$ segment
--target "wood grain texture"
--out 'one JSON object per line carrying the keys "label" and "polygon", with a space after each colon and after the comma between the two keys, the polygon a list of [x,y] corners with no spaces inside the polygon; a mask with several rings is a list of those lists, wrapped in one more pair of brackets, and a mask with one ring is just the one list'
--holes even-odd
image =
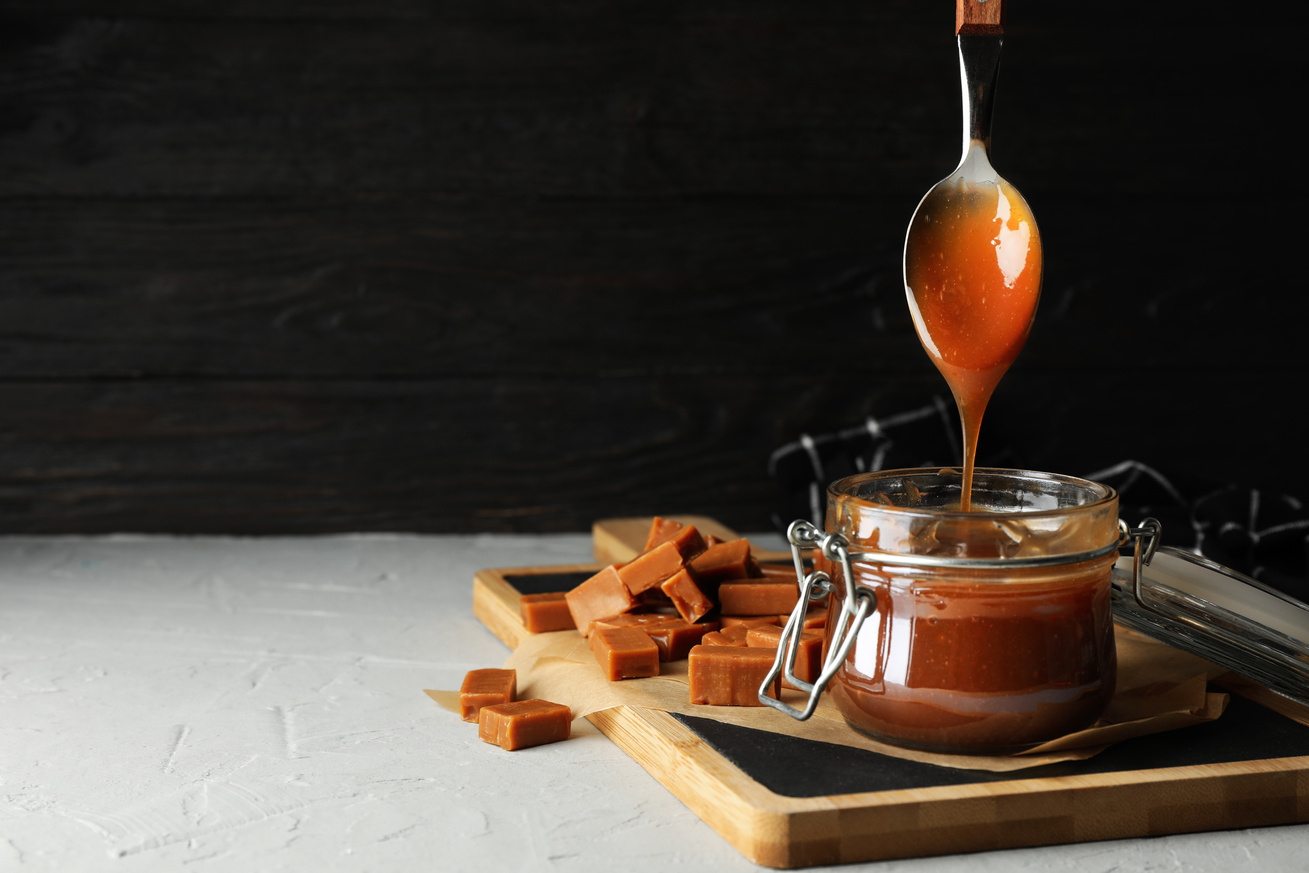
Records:
{"label": "wood grain texture", "polygon": [[[918,199],[957,159],[958,82],[947,8],[904,0],[807,8],[784,2],[549,4],[526,0],[436,6],[411,0],[227,3],[109,0],[92,12],[73,0],[15,0],[0,16],[0,398],[9,413],[0,434],[0,530],[264,533],[357,530],[586,530],[597,517],[694,510],[748,531],[771,522],[770,451],[792,439],[915,407],[944,389],[913,334],[903,298],[900,262],[904,228]],[[1136,9],[1132,27],[1097,31],[1062,3],[1010,9],[992,158],[1034,206],[1048,256],[1044,299],[1030,343],[986,416],[982,458],[1075,473],[1101,458],[1140,460],[1309,495],[1309,471],[1290,462],[1302,442],[1285,417],[1287,386],[1306,376],[1295,333],[1309,315],[1296,260],[1301,222],[1280,187],[1282,167],[1294,165],[1297,30],[1277,15],[1243,21],[1238,39],[1215,3],[1179,20],[1164,10]],[[1190,47],[1222,39],[1224,53],[1196,55]]]}
{"label": "wood grain texture", "polygon": [[955,30],[957,34],[1002,34],[1004,26],[1002,0],[956,0],[956,23]]}
{"label": "wood grain texture", "polygon": [[[334,14],[279,0],[246,15],[182,4],[99,4],[97,17],[42,3],[8,13],[0,66],[0,92],[9,108],[0,131],[1,191],[7,196],[250,197],[406,192],[530,194],[544,196],[866,196],[893,191],[915,198],[950,170],[958,156],[958,72],[946,11],[923,3],[834,4],[819,14],[783,2],[647,5],[628,2],[563,8],[539,2],[432,8],[416,18],[399,9],[343,0]],[[1154,9],[1134,10],[1132,28],[1088,29],[1074,10],[1054,4],[1026,4],[1008,29],[993,141],[997,167],[1027,194],[1113,191],[1133,195],[1202,193],[1219,169],[1218,196],[1278,196],[1270,187],[1293,155],[1294,115],[1281,110],[1303,76],[1294,63],[1294,29],[1275,17],[1245,21],[1233,40],[1221,5],[1197,4],[1185,23]],[[1186,42],[1220,41],[1222,54],[1194,54]],[[1221,104],[1224,124],[1210,123]]]}
{"label": "wood grain texture", "polygon": [[[255,196],[367,191],[506,192],[551,196],[847,193],[856,174],[870,183],[869,163],[906,170],[932,142],[932,131],[849,110],[858,104],[884,107],[888,118],[912,118],[934,84],[915,67],[916,44],[928,39],[931,18],[912,5],[837,10],[819,17],[783,3],[651,6],[636,3],[560,5],[520,2],[475,8],[433,7],[419,20],[381,10],[366,18],[335,18],[302,12],[299,20],[263,20],[179,11],[81,19],[34,13],[11,24],[10,41],[22,41],[6,62],[8,87],[0,92],[15,109],[12,134],[0,142],[0,154],[16,160],[0,187],[3,194],[120,194],[130,196]],[[870,53],[847,29],[870,38],[889,30],[905,36]]]}
{"label": "wood grain texture", "polygon": [[276,200],[258,208],[226,200],[82,201],[74,211],[61,201],[0,200],[0,222],[10,238],[0,257],[8,291],[0,300],[6,330],[6,375],[37,377],[399,377],[572,375],[801,371],[815,356],[803,322],[858,299],[864,303],[857,323],[918,368],[915,338],[897,286],[892,238],[901,234],[898,220],[885,219],[880,242],[866,241],[865,207],[853,202],[786,200],[760,203],[615,199],[569,202],[523,197],[390,195],[354,200]]}
{"label": "wood grain texture", "polygon": [[[740,530],[768,530],[781,494],[769,473],[768,456],[778,446],[834,420],[856,423],[883,408],[903,409],[940,387],[933,378],[832,378],[817,385],[806,377],[670,376],[641,377],[408,380],[161,380],[0,383],[0,399],[10,416],[0,438],[6,468],[0,510],[6,532],[186,530],[215,533],[416,530],[587,530],[596,518],[694,508]],[[1125,369],[1095,377],[1058,371],[1016,375],[997,398],[979,452],[992,464],[1023,462],[1034,468],[1086,474],[1124,458],[1163,458],[1177,466],[1273,488],[1286,485],[1295,472],[1271,456],[1236,450],[1258,439],[1242,420],[1187,422],[1187,412],[1213,409],[1215,391],[1266,399],[1258,424],[1290,440],[1297,412],[1283,404],[1272,383],[1256,391],[1242,381],[1188,380],[1162,397],[1134,394],[1135,372]],[[1023,390],[1054,398],[1040,405],[1040,427],[1033,426]],[[1082,396],[1103,397],[1104,406],[1089,410]]]}
{"label": "wood grain texture", "polygon": [[[149,202],[0,200],[5,377],[310,377],[653,373],[814,373],[861,368],[871,376],[934,373],[919,345],[904,302],[900,245],[912,201],[588,201],[579,203],[466,196],[438,198],[388,196],[348,201],[278,200],[258,208],[219,199]],[[1109,199],[1046,198],[1040,220],[1050,262],[1034,331],[1018,363],[1088,372],[1144,364],[1149,370],[1265,374],[1303,367],[1296,343],[1274,341],[1280,325],[1304,308],[1298,296],[1270,293],[1297,282],[1293,259],[1251,260],[1251,252],[1294,250],[1297,226],[1235,226],[1201,258],[1194,252],[1213,227],[1212,214],[1194,210],[1161,224],[1156,213]],[[1129,246],[1104,246],[1105,227]],[[1096,354],[1096,343],[1112,344],[1109,355]]]}

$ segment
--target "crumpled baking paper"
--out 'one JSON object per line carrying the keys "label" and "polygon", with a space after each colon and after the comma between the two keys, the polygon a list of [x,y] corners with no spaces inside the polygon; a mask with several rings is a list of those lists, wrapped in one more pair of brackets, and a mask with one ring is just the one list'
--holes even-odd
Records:
{"label": "crumpled baking paper", "polygon": [[[1198,658],[1118,626],[1117,630],[1118,674],[1116,691],[1104,716],[1091,727],[1013,756],[976,756],[941,754],[905,749],[878,742],[850,728],[825,693],[810,718],[802,722],[769,707],[732,707],[689,704],[687,661],[663,663],[659,677],[613,681],[606,680],[583,637],[574,630],[534,635],[523,642],[502,666],[517,670],[518,699],[539,698],[568,705],[576,718],[618,706],[639,707],[707,718],[730,724],[870,750],[884,755],[956,768],[1002,772],[1089,758],[1109,745],[1129,738],[1175,729],[1214,720],[1224,711],[1229,695],[1208,691],[1208,680],[1223,671]],[[447,709],[459,713],[458,692],[427,690],[427,694]],[[802,709],[804,694],[784,688],[783,700]]]}

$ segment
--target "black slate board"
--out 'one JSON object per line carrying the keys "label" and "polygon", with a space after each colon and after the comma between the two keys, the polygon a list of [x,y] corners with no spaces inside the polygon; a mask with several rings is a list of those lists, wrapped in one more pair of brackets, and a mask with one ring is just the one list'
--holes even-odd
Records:
{"label": "black slate board", "polygon": [[812,797],[891,790],[1145,770],[1203,764],[1309,756],[1309,728],[1234,694],[1223,717],[1208,723],[1119,743],[1088,760],[1048,765],[1021,771],[1000,773],[949,768],[886,756],[875,752],[752,729],[681,714],[671,714],[743,772],[776,794],[791,797]]}
{"label": "black slate board", "polygon": [[520,594],[525,595],[566,592],[588,579],[591,574],[583,572],[552,572],[550,573],[516,574],[506,574],[503,579]]}

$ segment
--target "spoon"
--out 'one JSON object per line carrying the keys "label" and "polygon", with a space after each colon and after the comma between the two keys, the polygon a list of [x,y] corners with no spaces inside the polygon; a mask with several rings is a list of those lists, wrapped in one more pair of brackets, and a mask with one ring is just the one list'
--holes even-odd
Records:
{"label": "spoon", "polygon": [[920,202],[907,230],[904,255],[906,297],[918,335],[927,353],[950,386],[960,413],[964,446],[964,471],[960,509],[969,510],[974,463],[982,416],[993,391],[1025,343],[1033,321],[1040,292],[1043,259],[1039,233],[1030,209],[1018,191],[992,168],[989,158],[991,116],[1003,37],[1000,0],[957,0],[956,22],[963,102],[963,155],[955,171],[930,189]]}

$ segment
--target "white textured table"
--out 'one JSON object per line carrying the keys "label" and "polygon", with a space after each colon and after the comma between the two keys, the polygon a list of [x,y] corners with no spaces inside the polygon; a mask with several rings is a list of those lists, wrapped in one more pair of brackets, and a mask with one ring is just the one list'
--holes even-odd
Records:
{"label": "white textured table", "polygon": [[[352,537],[271,539],[175,538],[0,538],[0,871],[153,870],[462,871],[758,870],[584,720],[570,742],[509,754],[478,740],[475,729],[432,703],[422,688],[456,688],[468,668],[500,665],[508,652],[471,614],[472,573],[482,567],[589,561],[589,536]],[[839,870],[954,871],[1302,871],[1309,868],[1309,826],[1291,826],[846,866]]]}

